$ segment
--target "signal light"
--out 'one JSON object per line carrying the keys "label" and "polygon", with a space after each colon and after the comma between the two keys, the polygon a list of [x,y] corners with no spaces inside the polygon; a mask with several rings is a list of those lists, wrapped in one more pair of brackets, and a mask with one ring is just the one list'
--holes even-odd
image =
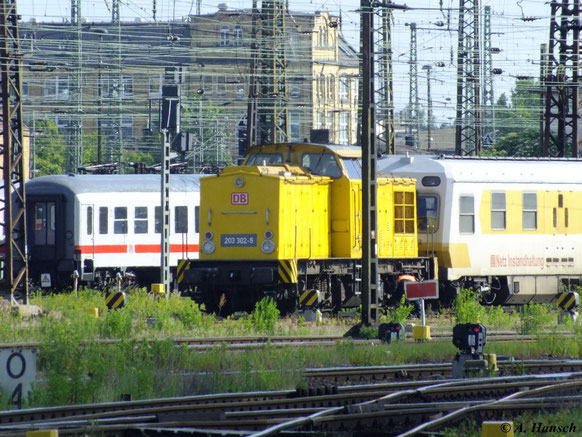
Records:
{"label": "signal light", "polygon": [[453,344],[460,349],[461,353],[472,354],[481,354],[486,343],[486,329],[484,325],[480,324],[469,324],[458,324],[453,329]]}

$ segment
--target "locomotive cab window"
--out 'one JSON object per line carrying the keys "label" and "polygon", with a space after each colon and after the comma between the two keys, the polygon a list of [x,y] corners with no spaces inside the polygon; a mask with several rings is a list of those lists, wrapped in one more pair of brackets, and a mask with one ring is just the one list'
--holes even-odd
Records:
{"label": "locomotive cab window", "polygon": [[141,207],[135,207],[134,214],[134,234],[144,234],[148,233],[148,214],[147,207],[143,206]]}
{"label": "locomotive cab window", "polygon": [[283,164],[283,158],[281,154],[277,153],[258,153],[251,155],[248,159],[246,163],[247,166],[258,165],[279,165]]}
{"label": "locomotive cab window", "polygon": [[114,207],[114,234],[128,234],[127,211],[127,207]]}
{"label": "locomotive cab window", "polygon": [[313,175],[327,176],[331,178],[339,178],[342,176],[342,172],[338,164],[334,155],[330,153],[306,153],[302,155],[301,166],[309,170]]}
{"label": "locomotive cab window", "polygon": [[361,179],[362,175],[361,165],[361,161],[359,159],[351,158],[342,158],[342,162],[345,168],[350,179]]}
{"label": "locomotive cab window", "polygon": [[522,198],[522,224],[523,230],[537,230],[537,193],[523,193]]}
{"label": "locomotive cab window", "polygon": [[417,223],[419,232],[427,232],[434,233],[438,228],[438,220],[439,200],[436,195],[422,194],[417,194]]}
{"label": "locomotive cab window", "polygon": [[458,199],[460,200],[459,207],[459,232],[463,234],[474,234],[475,228],[474,198],[475,197],[467,195],[463,195]]}

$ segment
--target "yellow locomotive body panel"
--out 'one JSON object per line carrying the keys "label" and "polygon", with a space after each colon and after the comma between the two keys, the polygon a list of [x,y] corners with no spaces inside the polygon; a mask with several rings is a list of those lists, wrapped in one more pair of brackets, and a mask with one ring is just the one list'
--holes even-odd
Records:
{"label": "yellow locomotive body panel", "polygon": [[[312,177],[300,168],[287,165],[275,166],[257,166],[227,167],[221,175],[201,178],[200,234],[203,241],[211,239],[215,246],[213,253],[206,253],[202,249],[200,259],[261,260],[306,259],[330,258],[329,220],[330,179],[326,177]],[[265,240],[270,240],[274,245],[265,245]]]}

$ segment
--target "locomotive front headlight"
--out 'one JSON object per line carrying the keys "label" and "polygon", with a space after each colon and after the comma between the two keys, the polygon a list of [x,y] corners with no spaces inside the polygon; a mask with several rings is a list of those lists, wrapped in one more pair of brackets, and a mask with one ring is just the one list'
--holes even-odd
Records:
{"label": "locomotive front headlight", "polygon": [[212,254],[215,250],[216,246],[214,242],[210,241],[205,241],[202,245],[202,249],[203,253],[208,254]]}
{"label": "locomotive front headlight", "polygon": [[261,244],[261,248],[264,253],[268,254],[272,253],[275,249],[275,244],[272,240],[268,239],[270,240],[266,240]]}

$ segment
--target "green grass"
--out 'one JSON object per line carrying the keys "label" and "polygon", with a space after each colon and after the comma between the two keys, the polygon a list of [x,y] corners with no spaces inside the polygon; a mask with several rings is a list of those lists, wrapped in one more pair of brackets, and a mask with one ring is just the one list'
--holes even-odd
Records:
{"label": "green grass", "polygon": [[[457,351],[449,340],[434,340],[423,343],[399,343],[371,346],[359,345],[351,341],[339,343],[334,347],[293,347],[275,348],[267,343],[263,348],[229,352],[224,345],[205,352],[193,352],[186,347],[177,345],[170,339],[178,337],[211,337],[253,335],[315,335],[344,334],[358,319],[325,318],[321,324],[307,323],[300,318],[277,319],[278,313],[271,300],[265,300],[259,303],[252,314],[222,319],[204,313],[192,300],[173,295],[168,299],[152,296],[141,290],[128,295],[126,307],[115,311],[106,311],[103,294],[90,290],[82,290],[79,297],[69,294],[33,296],[32,303],[42,307],[43,316],[24,318],[7,308],[0,309],[0,342],[40,341],[37,361],[38,381],[24,406],[43,406],[119,400],[125,394],[135,399],[250,390],[290,389],[306,386],[301,373],[309,367],[380,365],[451,361]],[[582,324],[570,323],[556,328],[553,310],[546,311],[536,307],[529,307],[521,311],[508,312],[499,308],[475,309],[488,321],[499,327],[518,328],[527,324],[537,333],[537,340],[529,343],[488,343],[485,351],[524,359],[549,356],[579,358],[582,354]],[[445,311],[437,317],[430,315],[430,325],[441,330],[451,330],[455,314]],[[96,341],[110,338],[120,339],[118,343],[106,345]],[[86,311],[98,307],[103,314],[98,318]],[[549,324],[557,331],[550,334],[541,333]],[[0,400],[0,404],[9,407],[5,394]],[[560,334],[565,331],[573,334],[572,339]],[[375,330],[372,326],[368,333],[373,337]]]}

